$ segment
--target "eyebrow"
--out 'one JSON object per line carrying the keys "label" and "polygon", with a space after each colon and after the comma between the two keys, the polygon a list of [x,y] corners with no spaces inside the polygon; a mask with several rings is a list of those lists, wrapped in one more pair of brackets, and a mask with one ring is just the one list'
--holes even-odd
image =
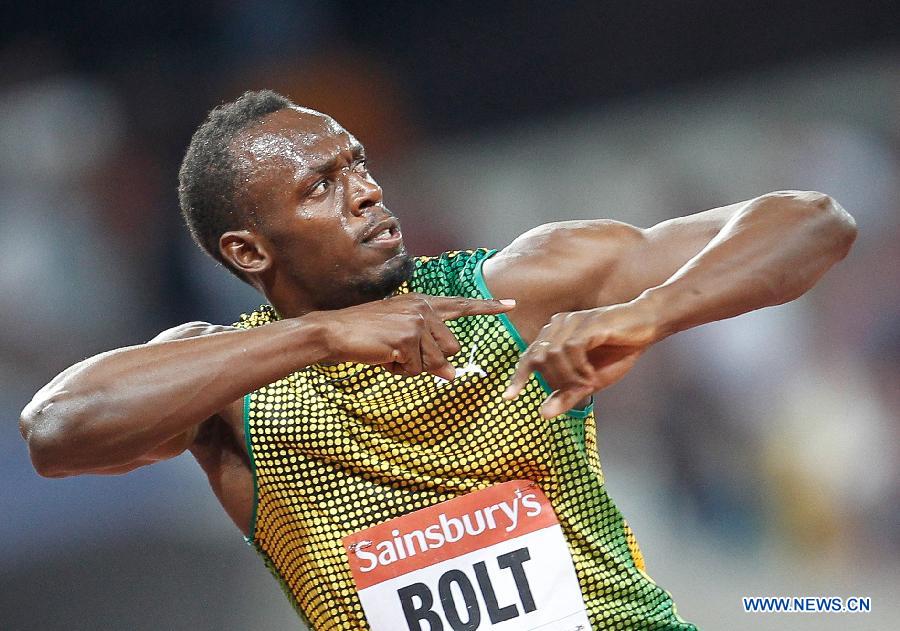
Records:
{"label": "eyebrow", "polygon": [[[324,174],[334,171],[341,160],[340,154],[339,154],[312,168],[313,173]],[[352,158],[355,160],[365,156],[365,150],[362,144],[357,141],[350,148]]]}

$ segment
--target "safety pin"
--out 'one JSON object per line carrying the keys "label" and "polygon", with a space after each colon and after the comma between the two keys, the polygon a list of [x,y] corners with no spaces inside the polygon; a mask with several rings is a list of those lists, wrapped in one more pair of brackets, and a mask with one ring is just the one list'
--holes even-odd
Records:
{"label": "safety pin", "polygon": [[373,542],[367,540],[363,540],[348,546],[348,551],[355,552],[361,549],[366,548],[371,546]]}

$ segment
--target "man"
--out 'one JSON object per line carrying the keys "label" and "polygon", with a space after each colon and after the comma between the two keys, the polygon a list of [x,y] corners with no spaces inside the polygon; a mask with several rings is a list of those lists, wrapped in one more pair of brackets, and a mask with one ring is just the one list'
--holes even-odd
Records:
{"label": "man", "polygon": [[[191,450],[224,508],[278,577],[302,617],[316,629],[364,629],[377,618],[382,628],[473,629],[555,608],[540,597],[555,558],[501,555],[490,568],[482,561],[444,573],[438,584],[410,580],[388,599],[363,601],[365,571],[380,564],[405,577],[402,563],[464,537],[479,552],[477,536],[509,518],[508,530],[540,511],[564,535],[562,576],[571,573],[579,605],[592,628],[693,629],[678,616],[669,596],[647,576],[635,539],[604,489],[589,395],[619,380],[651,344],[681,330],[794,299],[807,291],[828,268],[846,255],[857,234],[853,220],[833,199],[815,192],[778,192],[641,229],[604,219],[550,224],[534,229],[500,251],[476,250],[412,259],[405,250],[399,224],[383,204],[382,191],[367,169],[363,146],[332,118],[262,90],[215,109],[194,135],[182,165],[179,189],[183,213],[197,243],[232,272],[262,292],[270,303],[228,327],[193,322],[165,331],[147,344],[111,351],[74,365],[44,387],[22,413],[20,425],[37,472],[46,476],[122,473]],[[450,506],[503,489],[512,481],[520,485],[508,504],[499,502],[466,516],[466,532],[455,528]],[[438,507],[432,531],[393,528]],[[392,531],[384,542],[366,540],[380,527]],[[378,608],[393,606],[397,612],[382,624]],[[515,580],[518,597],[504,591]]]}

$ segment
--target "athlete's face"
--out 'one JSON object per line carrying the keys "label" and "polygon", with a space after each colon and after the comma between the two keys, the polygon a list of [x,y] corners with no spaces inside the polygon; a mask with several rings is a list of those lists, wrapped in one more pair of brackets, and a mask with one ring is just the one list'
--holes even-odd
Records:
{"label": "athlete's face", "polygon": [[382,191],[368,170],[364,148],[355,138],[332,119],[320,113],[302,108],[290,108],[268,115],[237,138],[234,148],[245,186],[246,201],[254,211],[258,231],[271,247],[272,265],[268,285],[277,284],[276,291],[300,292],[318,308],[336,308],[387,296],[411,275],[413,264],[405,249],[399,224],[383,203]]}

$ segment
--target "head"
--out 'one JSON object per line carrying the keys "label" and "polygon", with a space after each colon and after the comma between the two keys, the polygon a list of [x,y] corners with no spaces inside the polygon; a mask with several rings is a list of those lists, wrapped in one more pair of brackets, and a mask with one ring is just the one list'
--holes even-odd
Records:
{"label": "head", "polygon": [[262,291],[283,316],[298,315],[308,310],[337,308],[385,297],[410,276],[414,265],[404,247],[398,222],[383,204],[382,191],[367,168],[364,146],[331,117],[296,105],[272,91],[247,92],[237,100],[214,109],[193,136],[179,173],[179,193],[182,212],[194,239],[201,248],[242,279]]}

